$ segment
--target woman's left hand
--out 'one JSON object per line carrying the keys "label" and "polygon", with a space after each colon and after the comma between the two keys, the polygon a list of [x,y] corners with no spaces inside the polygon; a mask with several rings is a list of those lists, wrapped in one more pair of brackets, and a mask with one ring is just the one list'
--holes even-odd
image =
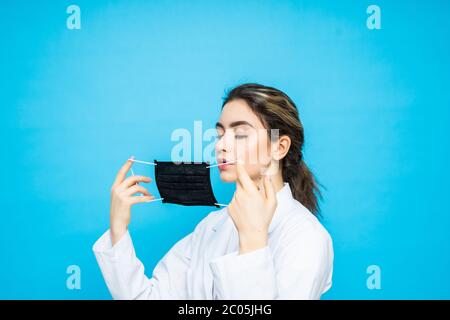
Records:
{"label": "woman's left hand", "polygon": [[251,179],[245,169],[243,164],[239,162],[236,164],[238,179],[237,177],[236,189],[233,198],[228,207],[228,212],[232,219],[239,233],[239,238],[240,254],[259,249],[267,246],[268,240],[268,230],[277,205],[276,194],[271,180],[269,176],[263,176],[263,182],[259,188]]}

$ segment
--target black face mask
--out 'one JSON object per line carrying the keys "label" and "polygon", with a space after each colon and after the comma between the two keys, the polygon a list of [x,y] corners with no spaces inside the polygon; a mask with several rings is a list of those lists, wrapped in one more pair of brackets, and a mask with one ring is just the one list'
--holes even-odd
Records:
{"label": "black face mask", "polygon": [[155,177],[157,186],[163,203],[170,203],[188,206],[213,206],[220,207],[213,193],[210,180],[210,171],[209,164],[204,162],[200,163],[179,163],[159,161],[155,161]]}

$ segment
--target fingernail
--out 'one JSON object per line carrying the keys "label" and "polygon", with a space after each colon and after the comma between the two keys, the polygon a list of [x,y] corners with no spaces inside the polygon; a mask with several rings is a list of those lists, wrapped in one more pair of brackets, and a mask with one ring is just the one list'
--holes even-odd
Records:
{"label": "fingernail", "polygon": [[130,161],[134,160],[135,156],[132,156],[127,160]]}

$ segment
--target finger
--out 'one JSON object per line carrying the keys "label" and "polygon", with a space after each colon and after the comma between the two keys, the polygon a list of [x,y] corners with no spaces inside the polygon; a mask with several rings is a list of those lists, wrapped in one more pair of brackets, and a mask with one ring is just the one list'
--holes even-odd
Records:
{"label": "finger", "polygon": [[114,187],[118,185],[123,182],[125,178],[127,173],[131,167],[133,162],[132,162],[131,158],[127,160],[126,162],[121,168],[116,176],[113,186]]}
{"label": "finger", "polygon": [[276,200],[276,194],[275,189],[273,185],[272,179],[268,176],[264,176],[264,187],[266,199],[270,202],[272,202]]}
{"label": "finger", "polygon": [[140,185],[135,185],[129,188],[125,191],[125,195],[130,196],[131,196],[137,193],[141,193],[148,196],[152,196],[146,188]]}
{"label": "finger", "polygon": [[235,202],[241,202],[242,199],[249,198],[247,197],[246,197],[243,191],[243,190],[239,191],[236,191],[233,198]]}
{"label": "finger", "polygon": [[240,179],[237,179],[236,184],[236,188],[235,193],[238,192],[244,192],[244,189],[242,183],[238,180]]}
{"label": "finger", "polygon": [[249,191],[253,191],[253,192],[257,191],[257,189],[254,183],[251,179],[246,170],[244,166],[241,162],[237,162],[236,166],[238,175],[238,180],[241,184],[244,190]]}
{"label": "finger", "polygon": [[245,190],[240,184],[238,184],[235,191],[233,196],[235,200],[241,202],[245,202],[246,199],[248,199],[249,195]]}
{"label": "finger", "polygon": [[127,178],[121,183],[120,188],[126,189],[127,188],[139,182],[144,182],[148,183],[152,180],[151,179],[150,177],[142,176],[131,176]]}
{"label": "finger", "polygon": [[239,160],[236,164],[236,188],[244,188],[244,187],[241,180],[240,179],[240,172],[238,167],[239,163]]}
{"label": "finger", "polygon": [[132,200],[130,202],[132,205],[138,203],[148,202],[152,200],[154,200],[154,196],[135,196],[130,198],[132,198]]}

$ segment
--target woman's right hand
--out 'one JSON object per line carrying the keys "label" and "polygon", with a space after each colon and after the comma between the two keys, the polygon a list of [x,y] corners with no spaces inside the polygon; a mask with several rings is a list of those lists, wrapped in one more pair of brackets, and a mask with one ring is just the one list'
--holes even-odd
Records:
{"label": "woman's right hand", "polygon": [[[136,183],[143,182],[147,183],[151,181],[151,178],[143,176],[131,176],[126,179],[126,175],[133,163],[131,158],[125,163],[119,171],[111,188],[110,219],[110,232],[112,245],[114,246],[126,232],[130,222],[131,210],[131,206],[137,203],[148,202],[155,198],[149,193],[147,189]],[[137,193],[142,193],[142,196],[132,196]]]}

